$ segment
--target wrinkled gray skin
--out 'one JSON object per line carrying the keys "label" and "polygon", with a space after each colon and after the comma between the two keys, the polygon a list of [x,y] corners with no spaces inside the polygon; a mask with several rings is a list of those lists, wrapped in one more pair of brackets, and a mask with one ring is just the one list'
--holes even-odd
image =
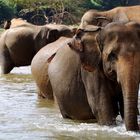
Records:
{"label": "wrinkled gray skin", "polygon": [[[53,99],[53,94],[58,104],[62,115],[65,118],[75,119],[79,120],[83,120],[94,119],[95,118],[89,106],[86,95],[84,86],[81,79],[80,64],[79,58],[67,45],[67,44],[71,39],[72,38],[61,37],[56,41],[47,45],[38,52],[33,59],[31,66],[32,73],[40,91],[40,96],[42,96],[45,98],[49,99]],[[53,89],[53,93],[52,92],[51,88]],[[54,56],[55,52],[57,54]]]}
{"label": "wrinkled gray skin", "polygon": [[38,94],[40,98],[42,98],[53,99],[52,88],[50,84],[49,78],[48,75],[48,68],[49,64],[53,58],[53,57],[58,50],[59,49],[69,41],[70,39],[66,37],[60,37],[60,38],[52,43],[49,44],[45,46],[41,49],[38,52],[34,57],[31,63],[31,69],[33,77],[37,85],[38,89]]}
{"label": "wrinkled gray skin", "polygon": [[34,56],[41,48],[47,44],[52,42],[56,40],[61,36],[73,36],[73,31],[68,27],[64,25],[51,25],[37,26],[27,23],[27,24],[16,26],[18,27],[14,27],[7,30],[3,33],[0,39],[0,58],[1,72],[5,74],[9,73],[14,67],[25,66],[30,65],[31,63],[31,61]]}
{"label": "wrinkled gray skin", "polygon": [[[105,28],[102,28],[94,26],[89,26],[90,30],[85,28],[85,30],[80,30],[77,34],[74,39],[75,41],[78,45],[73,45],[76,47],[72,48],[77,51],[79,53],[81,60],[81,62],[87,65],[89,65],[93,68],[95,68],[95,64],[96,66],[100,60],[102,61],[104,72],[108,78],[115,82],[118,91],[117,93],[114,87],[114,92],[118,98],[119,107],[123,118],[123,114],[124,114],[124,118],[125,124],[127,130],[136,131],[140,130],[139,129],[137,120],[138,106],[138,94],[140,79],[140,41],[139,43],[140,37],[140,25],[134,22],[130,22],[125,24],[119,23],[112,23],[108,24]],[[100,56],[98,55],[101,51],[102,55],[102,60]],[[89,60],[88,60],[86,56],[91,56]],[[118,87],[122,87],[120,91],[119,89]],[[124,99],[124,108],[123,105],[123,101]],[[122,95],[121,94],[121,90],[122,90]],[[120,96],[124,95],[123,96],[123,98]],[[93,41],[88,41],[91,40]],[[124,113],[123,112],[124,109]]]}
{"label": "wrinkled gray skin", "polygon": [[132,131],[137,131],[139,130],[137,118],[138,97],[138,93],[140,81],[140,29],[140,24],[133,22],[129,22],[131,23],[123,24],[112,24],[108,25],[105,29],[101,31],[99,38],[99,40],[102,45],[100,45],[101,49],[103,52],[103,64],[105,73],[110,79],[114,79],[115,80],[121,85],[123,94],[124,102],[124,119],[126,127],[127,130]]}
{"label": "wrinkled gray skin", "polygon": [[140,7],[138,4],[137,6],[121,7],[117,7],[113,9],[106,11],[100,11],[94,10],[90,10],[85,13],[81,19],[81,23],[79,27],[79,28],[84,29],[87,25],[91,25],[104,26],[111,22],[115,22],[117,21],[122,22],[135,21],[140,22]]}
{"label": "wrinkled gray skin", "polygon": [[[89,104],[92,110],[92,111],[96,118],[99,123],[99,124],[103,124],[108,125],[114,124],[115,120],[116,117],[119,111],[118,101],[118,97],[114,93],[114,88],[117,88],[114,83],[107,78],[104,74],[103,67],[102,69],[102,65],[100,62],[101,56],[99,48],[97,47],[98,45],[96,41],[96,36],[98,33],[98,28],[94,28],[92,32],[88,31],[86,32],[79,30],[73,39],[69,44],[69,45],[73,51],[74,50],[80,57],[81,65],[82,65],[81,70],[82,80],[84,84]],[[90,31],[90,28],[86,29]]]}
{"label": "wrinkled gray skin", "polygon": [[[90,73],[84,70],[81,66],[81,62],[79,58],[79,55],[69,48],[70,47],[66,44],[71,42],[71,38],[61,37],[56,41],[47,45],[38,52],[33,59],[31,66],[33,76],[35,80],[40,91],[41,91],[39,95],[45,98],[49,99],[53,99],[53,94],[59,106],[61,113],[64,118],[68,118],[82,120],[93,119],[95,116],[99,124],[103,124],[110,125],[115,123],[115,118],[117,114],[118,110],[110,95],[105,93],[111,90],[108,83],[104,85],[99,85],[99,83],[104,84],[105,78],[97,69],[93,72]],[[88,81],[90,86],[91,84],[92,91],[85,87],[85,86]],[[87,98],[87,92],[94,92],[94,96],[89,93]],[[99,87],[96,91],[97,86],[101,86],[101,92]],[[93,84],[92,80],[96,81]],[[89,102],[92,104],[89,107]],[[102,94],[98,94],[98,92],[101,93]]]}

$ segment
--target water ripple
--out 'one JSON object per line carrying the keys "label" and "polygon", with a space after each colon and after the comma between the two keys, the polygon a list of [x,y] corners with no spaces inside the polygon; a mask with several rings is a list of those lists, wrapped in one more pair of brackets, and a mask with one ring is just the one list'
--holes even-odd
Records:
{"label": "water ripple", "polygon": [[101,126],[96,123],[90,123],[75,121],[67,119],[63,119],[61,115],[57,105],[53,102],[37,98],[36,87],[35,83],[31,75],[30,67],[23,67],[19,68],[15,68],[11,74],[5,75],[0,76],[0,134],[0,140],[10,140],[8,139],[17,140],[28,140],[32,139],[37,140],[51,140],[49,139],[58,140],[89,140],[93,139],[98,140],[140,140],[140,134],[132,132],[127,132],[123,123],[118,119],[117,126],[111,127],[105,126]]}

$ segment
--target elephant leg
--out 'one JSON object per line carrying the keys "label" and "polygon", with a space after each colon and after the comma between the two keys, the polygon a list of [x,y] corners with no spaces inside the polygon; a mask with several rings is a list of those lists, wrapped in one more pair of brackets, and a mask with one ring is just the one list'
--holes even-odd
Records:
{"label": "elephant leg", "polygon": [[10,72],[14,67],[14,65],[12,63],[8,62],[4,63],[2,70],[3,75],[4,74],[6,74],[10,73]]}
{"label": "elephant leg", "polygon": [[12,60],[11,59],[9,52],[5,52],[3,53],[5,54],[1,55],[0,59],[1,57],[1,72],[2,74],[6,74],[10,73],[10,72],[14,67],[15,66]]}
{"label": "elephant leg", "polygon": [[[46,83],[39,85],[38,86],[38,97],[41,98],[45,98],[53,100],[54,99],[53,94],[52,87],[49,79]],[[45,85],[44,86],[44,84],[45,84]]]}
{"label": "elephant leg", "polygon": [[60,106],[60,110],[62,117],[66,119],[73,119],[73,118],[69,116],[71,115],[67,115],[65,111],[61,111],[62,110]]}
{"label": "elephant leg", "polygon": [[119,106],[120,114],[123,120],[124,118],[124,104],[122,92],[119,96],[118,101],[119,99]]}
{"label": "elephant leg", "polygon": [[117,99],[118,109],[119,107],[119,113],[121,116],[122,120],[124,120],[124,102],[122,90],[120,86],[121,85],[117,85],[119,84],[115,82],[116,83],[112,83],[115,84],[113,86],[115,90],[115,99]]}
{"label": "elephant leg", "polygon": [[140,115],[138,107],[137,108],[137,115]]}

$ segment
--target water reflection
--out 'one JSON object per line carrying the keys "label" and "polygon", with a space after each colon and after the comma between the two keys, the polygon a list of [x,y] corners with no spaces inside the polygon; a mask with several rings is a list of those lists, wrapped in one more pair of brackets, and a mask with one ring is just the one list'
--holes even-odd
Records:
{"label": "water reflection", "polygon": [[51,140],[49,139],[58,140],[89,140],[93,139],[98,140],[140,140],[140,134],[130,132],[126,132],[124,126],[122,122],[118,121],[118,125],[114,127],[100,126],[95,123],[88,122],[88,123],[84,122],[68,120],[69,119],[63,119],[60,113],[56,103],[42,99],[38,99],[36,92],[36,87],[30,71],[30,67],[23,68],[17,68],[13,70],[11,74],[1,76],[0,79],[0,140],[10,140],[8,139],[17,140],[28,140],[32,139],[37,140]]}

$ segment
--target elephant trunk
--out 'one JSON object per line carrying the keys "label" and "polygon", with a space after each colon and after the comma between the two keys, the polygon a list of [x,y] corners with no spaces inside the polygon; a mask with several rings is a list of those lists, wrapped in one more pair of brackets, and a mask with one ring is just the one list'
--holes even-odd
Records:
{"label": "elephant trunk", "polygon": [[117,74],[118,80],[120,83],[122,87],[124,102],[124,119],[127,131],[135,131],[139,130],[137,119],[137,113],[138,99],[139,81],[139,72],[138,68],[139,64],[137,62],[139,61],[134,61],[134,58],[133,60],[133,64],[131,60],[129,61],[121,61],[121,62],[117,67]]}
{"label": "elephant trunk", "polygon": [[132,92],[130,91],[125,91],[124,102],[124,113],[126,129],[129,131],[130,129],[130,131],[134,131],[139,130],[138,124],[137,121],[137,102],[138,98],[137,91]]}

